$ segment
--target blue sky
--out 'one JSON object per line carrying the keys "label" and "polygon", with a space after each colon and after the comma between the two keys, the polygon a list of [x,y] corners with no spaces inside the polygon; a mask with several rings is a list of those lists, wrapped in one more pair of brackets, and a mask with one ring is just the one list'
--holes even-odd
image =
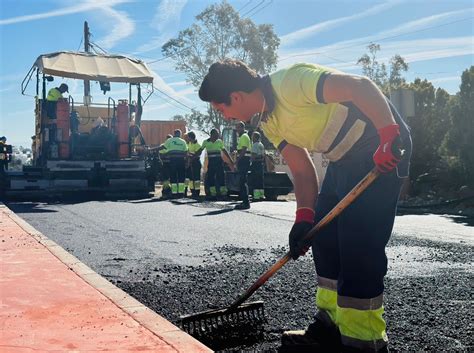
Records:
{"label": "blue sky", "polygon": [[[177,114],[185,114],[190,111],[184,106],[200,109],[204,107],[197,97],[196,88],[186,83],[185,77],[174,70],[172,60],[162,59],[161,45],[194,22],[195,16],[215,1],[197,0],[0,0],[0,37],[1,51],[0,74],[0,135],[6,135],[11,143],[28,145],[34,130],[34,82],[27,92],[29,96],[21,95],[21,82],[39,55],[62,50],[82,50],[83,24],[86,19],[89,24],[93,42],[108,52],[134,56],[148,63],[155,76],[155,86],[184,105],[180,105],[161,93],[154,94],[145,105],[143,120],[166,120]],[[270,23],[281,40],[278,67],[302,61],[313,62],[334,67],[350,73],[361,74],[361,69],[354,64],[366,51],[367,45],[372,42],[381,44],[378,60],[386,63],[395,54],[400,54],[411,65],[405,76],[410,82],[416,77],[427,78],[437,87],[442,87],[452,94],[458,91],[462,71],[474,64],[474,0],[394,0],[380,1],[358,0],[228,0],[230,4],[244,17],[249,17],[257,24]],[[82,100],[83,88],[79,81],[65,80],[69,85],[71,95],[78,101]],[[127,98],[126,86],[112,86],[112,97]],[[106,99],[93,83],[94,103]],[[63,81],[59,78],[51,87]]]}

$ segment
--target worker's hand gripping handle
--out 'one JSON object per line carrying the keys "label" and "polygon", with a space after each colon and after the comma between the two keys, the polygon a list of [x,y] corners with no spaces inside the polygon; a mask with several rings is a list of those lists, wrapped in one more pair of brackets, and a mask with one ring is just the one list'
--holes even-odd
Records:
{"label": "worker's hand gripping handle", "polygon": [[[303,240],[306,243],[311,243],[312,239],[319,230],[330,222],[336,217],[360,195],[380,174],[376,167],[366,175],[342,200],[322,219],[307,233]],[[271,277],[291,259],[291,254],[289,251],[285,256],[280,259],[271,267],[254,283],[229,307],[229,311],[237,307],[245,301],[259,288]]]}

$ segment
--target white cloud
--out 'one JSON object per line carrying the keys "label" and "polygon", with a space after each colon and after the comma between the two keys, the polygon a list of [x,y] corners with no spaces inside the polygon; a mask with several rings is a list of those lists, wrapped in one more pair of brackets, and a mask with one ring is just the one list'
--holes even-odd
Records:
{"label": "white cloud", "polygon": [[39,20],[54,17],[70,15],[78,13],[93,11],[102,11],[107,17],[102,17],[102,20],[110,20],[113,25],[111,31],[103,38],[97,41],[100,45],[106,48],[113,47],[118,41],[131,35],[134,31],[135,27],[134,23],[125,12],[115,10],[113,7],[120,4],[134,1],[132,0],[88,0],[79,4],[71,6],[67,6],[50,11],[36,14],[20,16],[12,18],[0,20],[0,25],[8,25],[25,22]]}
{"label": "white cloud", "polygon": [[5,75],[0,77],[0,82],[4,83],[9,82],[15,81],[16,82],[21,82],[25,76],[24,74],[8,74],[10,75]]}
{"label": "white cloud", "polygon": [[151,51],[161,47],[165,42],[175,35],[179,27],[181,13],[188,0],[162,0],[156,10],[155,15],[150,26],[158,31],[158,36],[153,37],[150,41],[142,45],[138,48],[137,53],[142,53]]}
{"label": "white cloud", "polygon": [[166,30],[170,23],[174,23],[178,19],[179,23],[179,17],[183,9],[187,2],[187,0],[162,0],[156,10],[155,15],[150,26],[161,32]]}
{"label": "white cloud", "polygon": [[175,81],[177,82],[172,82],[168,83],[170,87],[171,86],[173,87],[184,86],[189,86],[189,83],[186,81]]}
{"label": "white cloud", "polygon": [[98,40],[100,46],[102,47],[109,48],[113,47],[116,43],[125,38],[133,34],[135,27],[134,23],[128,16],[125,12],[115,10],[111,7],[102,7],[101,9],[105,14],[109,16],[109,20],[113,25],[112,30],[105,37]]}
{"label": "white cloud", "polygon": [[19,88],[19,84],[11,84],[9,85],[0,89],[0,93],[4,93],[9,91],[13,91],[18,92]]}
{"label": "white cloud", "polygon": [[[279,62],[279,66],[285,66],[295,62],[313,60],[323,64],[329,62],[333,63],[336,62],[338,67],[344,67],[353,66],[359,57],[363,55],[367,51],[366,47],[370,42],[381,43],[383,52],[387,52],[388,47],[394,46],[392,55],[399,54],[411,61],[429,60],[444,57],[450,57],[469,54],[469,48],[473,49],[473,37],[466,37],[431,39],[394,42],[386,42],[387,39],[398,37],[407,34],[415,32],[419,32],[431,26],[442,25],[450,21],[461,20],[466,18],[474,12],[473,8],[463,9],[463,10],[447,12],[404,23],[391,29],[372,35],[339,42],[326,46],[310,48],[299,48],[294,50],[282,49],[279,54],[281,58]],[[451,48],[452,52],[443,52],[444,47]],[[422,45],[427,52],[424,54],[419,51]],[[341,60],[349,63],[340,63]],[[460,50],[452,50],[458,48]],[[328,58],[329,56],[335,59]]]}
{"label": "white cloud", "polygon": [[[377,56],[377,60],[387,64],[392,56],[397,54],[401,55],[407,63],[411,63],[446,58],[470,55],[474,55],[474,48],[473,43],[474,37],[467,36],[465,37],[435,38],[401,41],[385,42]],[[300,53],[305,57],[303,61],[315,62],[322,65],[326,65],[342,71],[360,71],[361,67],[356,65],[357,59],[365,53],[366,49],[353,47],[341,50],[329,57],[328,56],[315,54],[314,49],[308,49],[307,53]],[[280,64],[280,68],[301,61],[301,57],[294,56]]]}
{"label": "white cloud", "polygon": [[459,82],[461,81],[461,77],[460,75],[458,76],[453,76],[443,77],[432,79],[430,79],[430,82],[433,83],[452,82]]}
{"label": "white cloud", "polygon": [[342,17],[335,19],[326,21],[304,28],[282,36],[281,38],[281,46],[288,46],[319,33],[332,29],[346,23],[379,13],[391,8],[392,7],[397,5],[402,1],[398,0],[396,1],[391,1],[377,5],[367,10],[361,12],[354,15]]}
{"label": "white cloud", "polygon": [[108,7],[112,7],[115,5],[126,2],[129,2],[130,0],[89,0],[77,5],[64,7],[51,11],[36,14],[20,16],[8,19],[0,20],[0,25],[6,25],[37,20],[42,19],[53,17],[68,15],[78,13],[90,11],[99,8]]}
{"label": "white cloud", "polygon": [[196,88],[192,86],[188,86],[188,87],[184,89],[177,92],[178,95],[181,96],[187,96],[191,95],[194,97],[198,96],[197,95],[197,90]]}
{"label": "white cloud", "polygon": [[[195,103],[194,101],[189,99],[184,96],[186,95],[181,93],[175,90],[163,80],[160,76],[155,73],[154,74],[154,86],[168,95],[179,101],[182,101],[182,103],[191,107],[194,107]],[[167,97],[165,99],[172,101],[173,100]],[[173,101],[174,104],[178,104],[179,106],[179,103]],[[159,93],[156,94],[160,95]]]}

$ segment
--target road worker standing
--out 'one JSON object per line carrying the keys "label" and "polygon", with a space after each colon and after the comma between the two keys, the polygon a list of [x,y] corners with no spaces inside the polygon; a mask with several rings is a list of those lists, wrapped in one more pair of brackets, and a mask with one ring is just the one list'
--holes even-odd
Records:
{"label": "road worker standing", "polygon": [[[171,197],[172,193],[171,194],[170,171],[170,162],[169,157],[167,153],[167,148],[163,148],[158,150],[159,152],[161,163],[160,180],[162,184],[162,198],[166,199]],[[173,137],[171,134],[167,134],[166,140],[170,139]],[[165,145],[163,143],[160,147]]]}
{"label": "road worker standing", "polygon": [[185,164],[188,148],[185,140],[181,138],[182,131],[179,129],[174,130],[174,136],[166,141],[163,145],[159,147],[159,150],[166,149],[169,160],[169,166],[172,198],[179,198],[184,196],[185,186]]}
{"label": "road worker standing", "polygon": [[[298,63],[263,78],[239,60],[227,59],[211,66],[199,90],[200,99],[208,102],[226,118],[246,122],[259,113],[264,134],[279,149],[289,166],[293,176],[297,206],[295,222],[289,234],[290,252],[295,260],[312,246],[318,285],[316,296],[317,313],[314,322],[304,331],[286,331],[282,337],[282,350],[294,352],[305,351],[388,352],[388,347],[383,302],[384,280],[387,270],[386,246],[392,231],[398,198],[403,179],[407,177],[411,152],[411,140],[408,127],[388,100],[373,82],[364,77],[347,74],[315,64]],[[320,220],[362,179],[371,171],[375,165],[382,174],[339,216],[317,234],[309,244],[302,240],[316,222]],[[317,175],[308,150],[324,153],[330,161],[319,195]]]}
{"label": "road worker standing", "polygon": [[245,129],[245,122],[239,121],[236,126],[236,130],[238,135],[237,152],[238,153],[236,162],[237,170],[239,177],[239,184],[240,188],[239,195],[242,203],[235,206],[235,209],[244,210],[250,208],[249,198],[248,179],[248,173],[250,169],[251,145],[250,137]]}
{"label": "road worker standing", "polygon": [[252,134],[252,139],[250,177],[250,184],[253,190],[253,201],[258,201],[264,199],[264,167],[265,149],[263,144],[261,141],[261,136],[259,132],[255,131]]}
{"label": "road worker standing", "polygon": [[202,168],[200,157],[202,151],[201,146],[197,141],[195,133],[191,131],[187,133],[188,139],[188,154],[187,169],[186,174],[189,179],[189,188],[191,191],[191,196],[195,199],[199,199],[200,193],[200,187],[201,185],[200,181],[201,177],[201,166]]}
{"label": "road worker standing", "polygon": [[227,153],[225,149],[223,141],[219,137],[219,133],[217,129],[213,128],[210,132],[210,137],[202,142],[201,151],[197,151],[200,154],[204,148],[207,152],[208,161],[207,174],[206,178],[209,189],[210,195],[207,195],[209,199],[214,200],[218,198],[223,198],[227,196],[227,189],[225,185],[224,163],[221,156],[221,152]]}

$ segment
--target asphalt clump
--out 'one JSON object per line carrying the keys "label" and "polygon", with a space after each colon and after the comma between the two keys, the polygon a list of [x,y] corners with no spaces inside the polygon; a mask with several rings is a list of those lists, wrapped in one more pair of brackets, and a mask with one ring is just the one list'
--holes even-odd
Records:
{"label": "asphalt clump", "polygon": [[[385,308],[391,350],[398,351],[416,350],[471,351],[474,349],[472,315],[472,287],[473,280],[472,271],[447,266],[434,274],[400,277],[386,277]],[[281,247],[263,250],[227,246],[213,249],[203,257],[208,260],[201,266],[181,266],[169,264],[147,269],[151,274],[141,281],[124,281],[116,284],[141,302],[172,322],[179,325],[181,315],[227,307],[279,258],[285,254],[288,249]],[[307,255],[295,262],[291,261],[254,294],[248,301],[263,300],[265,304],[266,322],[258,332],[242,332],[242,336],[226,341],[225,334],[221,331],[215,337],[199,338],[212,348],[228,352],[241,351],[278,351],[282,331],[305,328],[312,322],[315,309],[316,276],[312,257]],[[393,237],[388,246],[429,246],[429,260],[450,263],[472,263],[474,248],[463,244],[441,243],[404,237]]]}

